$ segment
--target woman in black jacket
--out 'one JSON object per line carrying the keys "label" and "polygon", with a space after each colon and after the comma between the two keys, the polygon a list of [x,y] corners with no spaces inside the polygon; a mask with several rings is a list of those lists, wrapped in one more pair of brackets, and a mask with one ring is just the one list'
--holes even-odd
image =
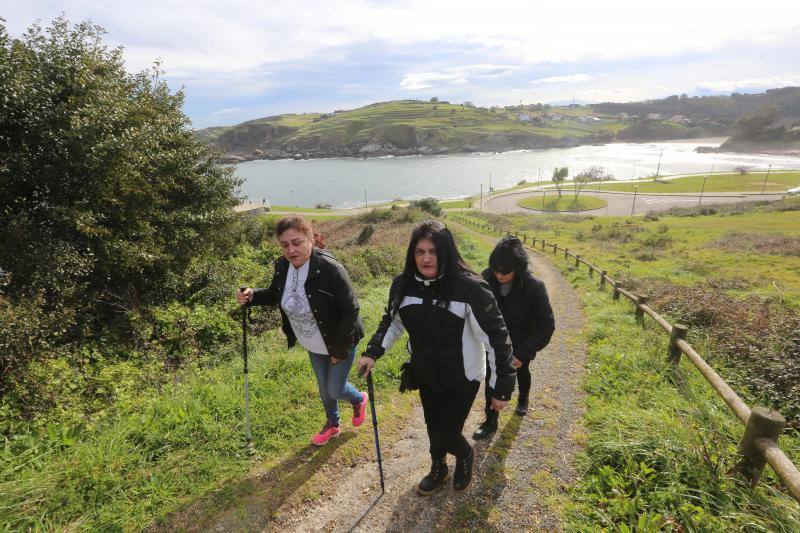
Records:
{"label": "woman in black jacket", "polygon": [[413,376],[418,386],[429,439],[432,462],[430,473],[418,484],[417,491],[421,494],[431,494],[440,488],[449,475],[445,454],[454,454],[456,461],[453,486],[457,490],[465,490],[471,482],[475,452],[462,434],[463,426],[486,372],[486,360],[492,370],[491,382],[493,393],[491,408],[498,411],[504,407],[513,391],[515,370],[511,364],[511,344],[494,296],[486,283],[468,268],[460,256],[452,236],[445,226],[436,220],[420,223],[413,231],[406,256],[404,272],[393,280],[385,315],[359,362],[360,371],[369,372],[377,359],[396,342],[404,330],[408,331]]}
{"label": "woman in black jacket", "polygon": [[[553,313],[544,283],[532,275],[528,267],[528,254],[517,237],[509,236],[502,239],[496,246],[489,258],[490,267],[481,274],[489,285],[497,300],[510,335],[513,347],[513,365],[516,369],[519,392],[516,414],[523,416],[527,414],[529,393],[531,384],[530,363],[535,357],[536,353],[548,345],[555,328]],[[473,434],[473,438],[481,439],[490,437],[498,428],[498,413],[490,408],[490,399],[492,395],[492,387],[489,381],[491,369],[488,374],[485,390],[486,396],[486,418]]]}
{"label": "woman in black jacket", "polygon": [[308,352],[317,381],[321,400],[326,412],[327,420],[321,431],[311,438],[313,445],[321,446],[340,434],[338,400],[347,400],[354,407],[353,426],[360,426],[364,420],[367,401],[367,394],[356,389],[347,379],[354,360],[356,346],[363,335],[363,328],[359,316],[359,304],[346,271],[330,252],[313,246],[315,241],[312,225],[301,216],[286,216],[278,222],[275,231],[284,256],[275,261],[275,270],[270,286],[264,289],[245,289],[236,293],[239,305],[279,305],[282,319],[282,326],[290,348],[298,341]]}

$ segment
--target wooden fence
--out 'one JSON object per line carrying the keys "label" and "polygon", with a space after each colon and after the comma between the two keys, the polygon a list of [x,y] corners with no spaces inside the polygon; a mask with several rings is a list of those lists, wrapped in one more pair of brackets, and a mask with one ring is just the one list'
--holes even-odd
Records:
{"label": "wooden fence", "polygon": [[575,267],[586,266],[589,277],[599,274],[599,290],[605,290],[609,285],[614,300],[619,300],[620,294],[633,303],[636,316],[643,323],[645,314],[653,319],[669,336],[667,347],[667,356],[676,369],[683,354],[696,367],[745,427],[739,446],[739,462],[733,469],[755,486],[759,480],[767,462],[795,500],[800,501],[800,471],[778,446],[777,442],[786,425],[784,417],[777,411],[758,406],[750,408],[736,393],[693,348],[686,340],[688,327],[680,324],[671,324],[647,304],[647,295],[636,294],[622,287],[621,283],[609,276],[606,270],[602,270],[579,255],[554,243],[519,232],[514,232],[459,217],[453,217],[460,222],[490,233],[516,236],[530,249],[557,254],[561,251],[565,260],[575,259]]}

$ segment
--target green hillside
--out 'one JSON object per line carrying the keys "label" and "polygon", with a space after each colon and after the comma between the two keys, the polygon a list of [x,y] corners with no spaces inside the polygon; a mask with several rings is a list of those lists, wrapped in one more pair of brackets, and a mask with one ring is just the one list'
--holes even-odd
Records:
{"label": "green hillside", "polygon": [[607,117],[589,120],[580,118],[591,114],[588,108],[580,112],[573,110],[569,113],[526,112],[521,120],[519,113],[500,108],[481,108],[460,104],[406,100],[372,104],[361,108],[325,114],[282,115],[249,121],[235,126],[209,128],[196,132],[199,137],[207,140],[226,153],[230,161],[264,158],[309,157],[404,155],[493,151],[528,148],[571,146],[587,142],[611,141],[616,131],[624,128],[625,124]]}

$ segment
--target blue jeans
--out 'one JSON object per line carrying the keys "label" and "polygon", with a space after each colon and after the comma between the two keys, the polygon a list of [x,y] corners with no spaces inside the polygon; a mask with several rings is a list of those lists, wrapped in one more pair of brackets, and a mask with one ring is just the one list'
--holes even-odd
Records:
{"label": "blue jeans", "polygon": [[330,361],[330,356],[309,352],[310,361],[316,377],[321,401],[324,407],[328,420],[337,426],[340,420],[339,415],[338,400],[345,400],[355,405],[362,401],[362,395],[347,379],[348,375],[353,364],[356,350],[354,347],[347,358],[334,365]]}

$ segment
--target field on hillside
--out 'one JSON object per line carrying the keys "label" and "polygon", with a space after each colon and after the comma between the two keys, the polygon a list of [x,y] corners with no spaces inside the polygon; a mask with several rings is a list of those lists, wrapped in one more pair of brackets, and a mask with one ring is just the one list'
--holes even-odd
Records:
{"label": "field on hillside", "polygon": [[692,339],[704,344],[703,354],[736,389],[759,403],[775,407],[796,427],[800,427],[800,198],[764,204],[739,204],[716,208],[689,209],[677,211],[681,216],[658,216],[602,218],[587,216],[533,217],[525,215],[494,216],[485,214],[480,218],[498,226],[555,242],[579,254],[634,290],[648,295],[656,308],[672,321],[690,325]]}

